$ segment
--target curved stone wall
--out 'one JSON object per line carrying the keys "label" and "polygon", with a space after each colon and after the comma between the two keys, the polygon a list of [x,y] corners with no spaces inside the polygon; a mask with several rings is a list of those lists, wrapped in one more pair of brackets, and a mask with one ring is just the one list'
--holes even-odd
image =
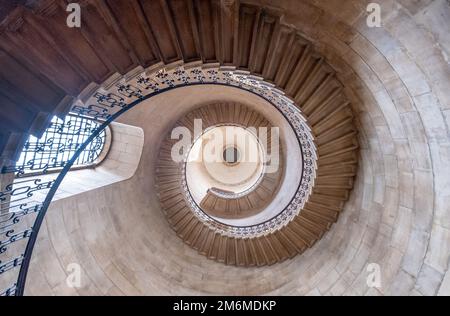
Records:
{"label": "curved stone wall", "polygon": [[[357,182],[355,190],[343,216],[328,237],[340,245],[333,246],[341,259],[327,269],[320,269],[324,276],[317,289],[323,294],[403,294],[422,295],[449,294],[448,264],[450,251],[448,167],[450,163],[449,138],[449,113],[450,95],[447,88],[450,78],[448,59],[449,36],[442,31],[449,28],[450,7],[448,1],[386,1],[380,2],[382,13],[382,28],[369,28],[366,23],[366,1],[305,1],[301,3],[293,1],[279,1],[281,7],[290,8],[291,16],[285,18],[304,32],[337,71],[358,116],[362,148]],[[367,266],[371,263],[380,263],[383,287],[379,289],[370,289],[366,287]],[[327,242],[320,242],[317,248],[326,247]]]}
{"label": "curved stone wall", "polygon": [[[382,28],[369,28],[365,22],[367,1],[317,0],[281,0],[276,3],[288,12],[284,22],[294,24],[311,41],[337,72],[356,113],[360,134],[361,154],[358,175],[354,190],[344,212],[328,234],[302,256],[275,266],[262,268],[245,268],[229,267],[206,260],[180,241],[165,222],[151,187],[153,174],[142,174],[141,167],[132,180],[87,193],[83,200],[70,199],[54,203],[41,233],[28,280],[27,294],[290,294],[307,295],[423,295],[450,294],[450,274],[448,270],[450,251],[450,95],[448,87],[450,81],[449,52],[450,6],[446,0],[424,1],[419,2],[404,0],[382,2]],[[155,134],[166,135],[161,113],[156,105],[140,116],[134,110],[122,122],[155,122],[145,132],[145,139],[156,144]],[[74,262],[82,266],[82,288],[70,290],[65,284],[66,266]],[[374,270],[374,263],[380,267],[381,287],[368,287],[367,278]],[[143,155],[149,164],[157,155],[147,146]],[[246,2],[274,5],[271,0],[259,0]],[[154,99],[167,107],[161,96]],[[131,202],[124,203],[131,196]]]}

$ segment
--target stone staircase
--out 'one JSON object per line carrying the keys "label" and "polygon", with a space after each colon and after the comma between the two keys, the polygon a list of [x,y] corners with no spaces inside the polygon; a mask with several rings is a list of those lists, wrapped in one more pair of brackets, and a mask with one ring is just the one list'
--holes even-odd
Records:
{"label": "stone staircase", "polygon": [[[223,218],[241,218],[253,215],[265,208],[271,201],[279,188],[283,170],[281,161],[277,172],[271,173],[264,173],[258,183],[247,192],[234,198],[224,197],[221,193],[222,190],[211,188],[200,204],[200,208],[209,214]],[[212,127],[216,125],[230,124],[247,128],[252,127],[257,131],[261,128],[267,128],[267,144],[270,144],[272,136],[271,130],[272,126],[266,118],[257,112],[241,104],[216,104],[200,108],[189,114],[178,122],[177,126],[183,126],[188,128],[193,136],[194,135],[193,120],[198,119],[202,120],[204,129]],[[160,163],[157,167],[158,174],[161,175],[158,180],[163,180],[163,173],[165,169],[175,167],[171,158],[163,154],[160,158]],[[165,154],[171,147],[173,142],[169,137],[163,145]],[[267,149],[269,156],[273,149],[279,150],[282,147],[272,148],[270,145]],[[229,194],[234,192],[226,192]]]}
{"label": "stone staircase", "polygon": [[[315,134],[318,153],[318,173],[313,191],[308,201],[297,217],[284,228],[257,238],[240,238],[225,236],[208,227],[195,216],[186,200],[181,181],[183,170],[182,166],[172,161],[171,150],[176,140],[167,139],[161,146],[157,174],[157,178],[160,202],[169,222],[178,235],[188,244],[200,253],[211,259],[228,264],[241,266],[268,265],[285,260],[303,252],[321,238],[336,220],[344,205],[353,186],[353,181],[356,171],[358,143],[349,105],[343,98],[324,98],[316,95],[318,100],[323,100],[306,113],[311,119],[312,130]],[[250,115],[243,115],[240,110],[235,110],[236,106],[215,105],[194,111],[178,122],[175,126],[184,126],[193,132],[193,119],[200,118],[207,122],[206,127],[222,123],[254,124],[255,120],[249,120]],[[210,192],[202,203],[201,208],[217,205],[220,200]],[[220,205],[220,209],[239,213],[240,207],[236,200]]]}
{"label": "stone staircase", "polygon": [[277,191],[280,182],[281,170],[276,173],[268,173],[263,175],[263,178],[257,187],[246,195],[235,198],[226,198],[216,192],[221,191],[217,189],[208,190],[207,194],[201,202],[200,204],[200,208],[212,216],[223,218],[242,218],[254,215],[265,208],[272,200]]}
{"label": "stone staircase", "polygon": [[[318,152],[318,172],[313,192],[302,211],[289,225],[269,235],[247,239],[231,238],[218,233],[198,221],[179,192],[177,168],[172,168],[168,161],[162,161],[160,167],[166,170],[159,177],[162,205],[169,221],[179,236],[200,253],[210,258],[230,265],[247,266],[261,266],[283,261],[305,251],[317,241],[337,219],[352,188],[358,160],[358,142],[351,109],[343,88],[334,72],[324,59],[315,53],[314,48],[295,28],[284,23],[281,13],[271,8],[256,6],[243,1],[196,0],[192,1],[161,0],[157,1],[85,1],[81,4],[84,15],[85,28],[78,30],[60,26],[66,15],[63,0],[41,0],[33,3],[31,7],[17,6],[0,24],[0,102],[3,110],[0,118],[2,143],[14,133],[40,133],[53,114],[64,115],[74,99],[83,99],[93,91],[110,91],[115,88],[110,84],[121,78],[128,80],[130,71],[139,67],[146,70],[176,62],[218,63],[223,66],[231,66],[272,83],[294,101],[305,115],[314,134]],[[162,147],[161,154],[169,153],[169,147]]]}
{"label": "stone staircase", "polygon": [[[264,209],[270,203],[277,192],[280,184],[283,173],[283,165],[281,160],[280,164],[276,172],[272,173],[264,173],[259,181],[247,192],[236,197],[225,197],[220,194],[221,190],[211,188],[202,200],[200,206],[202,210],[211,215],[223,218],[241,218],[253,215]],[[252,127],[258,129],[262,127],[266,127],[268,132],[267,139],[267,143],[270,144],[272,135],[270,129],[272,126],[261,114],[241,104],[212,104],[193,111],[179,121],[176,126],[182,126],[188,128],[193,136],[194,134],[194,120],[198,119],[202,120],[204,130],[219,125],[230,124],[247,128]],[[159,162],[157,166],[158,191],[163,202],[166,196],[172,197],[174,192],[182,193],[182,186],[181,179],[184,171],[183,166],[184,162],[180,163],[174,162],[171,156],[171,151],[173,144],[178,140],[172,140],[169,135],[162,145],[160,151]],[[280,150],[281,146],[273,148],[269,145],[267,149],[269,156],[274,149]]]}

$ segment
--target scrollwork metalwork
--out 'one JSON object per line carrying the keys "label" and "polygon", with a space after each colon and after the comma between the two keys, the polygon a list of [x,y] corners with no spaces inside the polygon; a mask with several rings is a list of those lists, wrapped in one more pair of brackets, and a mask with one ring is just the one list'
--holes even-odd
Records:
{"label": "scrollwork metalwork", "polygon": [[[39,140],[34,137],[29,137],[25,144],[18,161],[13,165],[4,167],[1,173],[16,173],[16,177],[21,177],[26,175],[39,173],[43,174],[53,169],[60,169],[66,164],[77,150],[99,125],[97,122],[86,118],[72,116],[68,116],[65,120],[54,118],[42,137]],[[92,164],[97,159],[101,152],[104,144],[105,133],[101,133],[76,162],[76,166]]]}
{"label": "scrollwork metalwork", "polygon": [[22,218],[26,216],[31,214],[35,214],[41,211],[43,206],[42,203],[33,205],[34,206],[28,206],[28,203],[21,204],[7,207],[0,210],[0,234],[4,233],[12,227],[20,222]]}
{"label": "scrollwork metalwork", "polygon": [[21,265],[24,259],[24,255],[21,255],[21,256],[5,262],[0,261],[0,275]]}
{"label": "scrollwork metalwork", "polygon": [[0,192],[0,202],[4,203],[9,199],[13,202],[17,203],[21,201],[29,200],[33,196],[35,192],[43,190],[50,189],[55,181],[47,181],[43,182],[42,179],[31,179],[23,181],[18,181],[10,184],[6,186],[4,191]]}
{"label": "scrollwork metalwork", "polygon": [[0,296],[15,296],[17,289],[17,284],[14,284],[13,286],[0,293]]}
{"label": "scrollwork metalwork", "polygon": [[12,229],[5,233],[5,237],[8,238],[4,240],[0,240],[0,254],[1,254],[7,251],[7,246],[17,241],[31,237],[33,231],[32,229],[28,229],[17,233]]}
{"label": "scrollwork metalwork", "polygon": [[[64,122],[64,126],[54,126],[54,133],[63,135],[65,128],[71,132],[59,141],[49,138],[42,142],[30,142],[26,145],[29,151],[39,154],[51,152],[61,154],[69,151],[73,154],[65,163],[53,157],[44,162],[39,159],[24,159],[21,164],[4,168],[2,172],[15,172],[20,177],[31,171],[39,171],[44,173],[51,169],[63,168],[55,181],[45,181],[33,179],[30,183],[17,181],[0,192],[0,233],[6,236],[0,243],[0,247],[10,248],[16,241],[28,238],[27,247],[23,255],[6,262],[0,262],[0,275],[19,266],[20,270],[17,284],[3,291],[0,295],[23,295],[28,268],[38,232],[50,203],[63,179],[72,166],[78,163],[92,162],[96,155],[92,154],[83,155],[83,151],[87,149],[94,153],[101,151],[105,128],[118,117],[144,100],[168,90],[189,85],[212,84],[232,86],[258,95],[274,105],[283,114],[294,130],[303,153],[302,180],[295,195],[289,204],[274,218],[262,224],[246,227],[229,226],[218,222],[205,214],[192,199],[187,198],[192,211],[201,221],[219,233],[240,238],[248,238],[272,232],[284,226],[297,215],[308,198],[314,183],[317,157],[313,138],[305,119],[294,103],[275,87],[248,73],[236,70],[232,67],[218,67],[214,65],[200,66],[189,67],[179,66],[171,68],[166,67],[155,72],[145,72],[111,86],[108,91],[102,88],[95,92],[86,104],[78,103],[71,108],[72,120],[89,118],[95,121],[91,126],[80,127],[70,122]],[[37,214],[34,224],[30,229],[20,230],[15,227],[23,217],[32,214]],[[39,190],[45,191],[49,189],[44,202],[33,201],[33,194]],[[188,198],[191,194],[183,181],[183,190]],[[82,134],[87,137],[77,139]]]}
{"label": "scrollwork metalwork", "polygon": [[118,92],[127,98],[131,98],[134,97],[139,98],[143,98],[143,95],[141,90],[137,88],[132,85],[128,84],[119,84],[117,85],[118,89]]}

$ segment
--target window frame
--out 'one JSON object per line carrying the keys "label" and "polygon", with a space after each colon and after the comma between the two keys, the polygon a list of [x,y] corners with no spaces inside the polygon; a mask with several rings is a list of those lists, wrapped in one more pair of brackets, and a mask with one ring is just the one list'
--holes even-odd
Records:
{"label": "window frame", "polygon": [[[111,147],[113,134],[109,125],[101,132],[105,135],[98,136],[103,138],[100,152],[95,159],[87,163],[74,165],[70,168],[69,172],[74,171],[88,169],[93,169],[99,166],[107,157]],[[29,135],[26,140],[24,145],[18,156],[18,158],[14,165],[16,176],[16,178],[34,177],[37,176],[57,173],[64,169],[64,165],[61,166],[38,169],[34,171],[30,171],[31,169],[19,169],[23,166],[26,166],[26,159],[18,168],[17,164],[20,160],[22,154],[25,150],[26,144],[29,142],[31,135]],[[54,119],[60,120],[66,123],[68,118],[70,117],[75,119],[86,120],[90,121],[99,127],[101,123],[89,117],[69,113],[64,119],[58,118],[55,115],[52,119],[52,124]],[[67,163],[77,150],[75,147],[74,149],[68,150],[69,154],[66,159],[59,161]],[[41,137],[35,143],[41,143],[42,138],[46,136],[52,126],[51,124],[44,132]],[[58,134],[54,132],[53,137]],[[77,143],[78,146],[84,143],[82,143]],[[83,136],[89,136],[87,133]],[[62,133],[60,137],[64,138]],[[96,129],[94,128],[89,134]],[[48,160],[51,161],[52,157]],[[23,172],[19,171],[23,170]]]}

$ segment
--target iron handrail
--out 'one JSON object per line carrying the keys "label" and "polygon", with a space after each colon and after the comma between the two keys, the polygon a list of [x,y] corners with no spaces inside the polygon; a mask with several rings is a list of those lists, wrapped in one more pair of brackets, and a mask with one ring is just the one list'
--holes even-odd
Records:
{"label": "iron handrail", "polygon": [[[242,83],[240,78],[235,79],[234,83],[238,82],[239,84],[231,84],[228,82],[205,82],[201,74],[193,72],[196,82],[190,82],[184,77],[185,81],[178,85],[168,84],[168,86],[163,88],[158,88],[146,95],[132,91],[129,97],[135,97],[137,99],[128,104],[122,103],[114,104],[120,106],[120,110],[110,115],[104,108],[96,114],[88,115],[84,113],[77,114],[83,116],[88,116],[102,124],[93,131],[91,135],[86,140],[76,151],[72,157],[64,166],[46,195],[45,199],[37,212],[36,218],[31,228],[24,253],[20,257],[20,262],[13,262],[20,267],[17,283],[5,291],[6,295],[23,296],[25,288],[29,267],[38,235],[46,214],[56,193],[65,177],[71,169],[76,161],[90,143],[113,122],[122,115],[144,101],[167,91],[190,86],[203,85],[207,84],[214,85],[220,85],[243,90],[254,94],[266,100],[274,105],[270,98],[258,93],[252,89],[245,88]],[[224,77],[229,78],[229,74],[224,72]],[[125,89],[126,93],[130,88],[128,85]],[[98,99],[98,105],[102,105]],[[102,108],[102,106],[97,107]]]}

